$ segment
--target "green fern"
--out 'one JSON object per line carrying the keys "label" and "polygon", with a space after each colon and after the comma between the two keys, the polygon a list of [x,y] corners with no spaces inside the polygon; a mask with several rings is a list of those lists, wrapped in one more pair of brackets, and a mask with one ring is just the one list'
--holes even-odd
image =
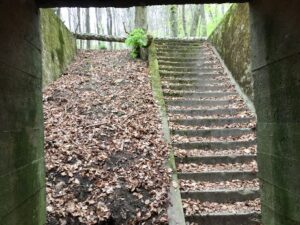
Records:
{"label": "green fern", "polygon": [[136,58],[140,56],[140,52],[139,54],[140,48],[147,46],[147,36],[146,32],[142,29],[134,29],[128,36],[126,40],[125,39],[125,44],[128,46],[132,48],[131,54],[130,54],[132,58]]}

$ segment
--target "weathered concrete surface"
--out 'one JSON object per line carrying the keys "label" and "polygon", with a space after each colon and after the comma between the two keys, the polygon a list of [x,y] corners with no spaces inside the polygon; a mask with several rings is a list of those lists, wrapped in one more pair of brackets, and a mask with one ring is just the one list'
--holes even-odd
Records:
{"label": "weathered concrete surface", "polygon": [[250,55],[250,38],[249,15],[249,10],[248,3],[243,4],[234,4],[227,13],[224,18],[218,26],[210,36],[209,40],[216,48],[219,53],[222,57],[226,65],[231,72],[233,77],[242,89],[245,94],[253,101],[253,79],[251,70]]}
{"label": "weathered concrete surface", "polygon": [[300,48],[300,32],[299,28],[300,20],[300,6],[299,1],[295,0],[286,1],[276,0],[255,0],[250,3],[251,26],[252,68],[254,80],[254,100],[257,112],[258,126],[258,156],[260,176],[262,184],[262,219],[264,225],[300,225],[300,121],[300,58],[299,54]]}
{"label": "weathered concrete surface", "polygon": [[[226,0],[163,0],[159,1],[155,0],[142,0],[144,1],[136,0],[129,1],[113,0],[59,0],[37,0],[37,4],[38,3],[40,7],[45,8],[45,7],[49,8],[58,7],[124,7],[126,8],[134,6],[140,6],[157,5],[180,4],[195,4],[216,3],[227,3],[230,1]],[[229,2],[249,2],[246,0],[232,0]]]}
{"label": "weathered concrete surface", "polygon": [[52,9],[44,9],[40,10],[41,16],[41,28],[42,46],[43,68],[43,87],[55,80],[61,75],[72,60],[76,53],[76,40],[60,19],[55,15]]}
{"label": "weathered concrete surface", "polygon": [[34,0],[2,0],[0,4],[0,105],[1,112],[0,115],[0,225],[43,225],[45,222],[45,207],[43,141],[42,87],[42,74],[41,47],[39,31],[39,12]]}

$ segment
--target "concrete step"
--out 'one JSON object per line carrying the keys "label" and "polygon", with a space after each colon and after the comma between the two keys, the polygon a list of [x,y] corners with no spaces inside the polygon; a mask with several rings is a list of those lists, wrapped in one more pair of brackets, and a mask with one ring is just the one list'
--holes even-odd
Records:
{"label": "concrete step", "polygon": [[184,172],[180,172],[176,175],[178,175],[178,179],[189,180],[199,181],[218,182],[224,181],[239,180],[252,180],[257,178],[257,172],[255,171],[225,171],[227,172],[221,171],[217,171],[213,172],[204,172],[196,173]]}
{"label": "concrete step", "polygon": [[196,156],[180,158],[178,157],[175,158],[177,164],[178,163],[187,163],[206,164],[225,164],[244,163],[248,163],[254,161],[252,160],[256,160],[256,155],[230,155],[226,156],[204,156],[198,157]]}
{"label": "concrete step", "polygon": [[173,135],[177,135],[191,137],[195,137],[199,136],[204,137],[219,137],[238,136],[250,134],[255,132],[252,129],[248,128],[226,128],[224,129],[207,129],[187,130],[181,130],[177,129],[175,130],[171,130],[171,134]]}
{"label": "concrete step", "polygon": [[204,191],[187,191],[181,192],[181,197],[184,199],[189,199],[187,198],[199,200],[203,202],[207,201],[211,202],[222,203],[230,203],[254,200],[260,197],[259,191],[257,190],[245,189],[247,190],[224,190]]}
{"label": "concrete step", "polygon": [[240,118],[236,117],[233,117],[229,118],[214,118],[196,119],[182,119],[170,120],[170,122],[172,122],[175,124],[189,126],[224,126],[228,124],[237,123],[247,123],[251,122],[254,118],[248,117]]}
{"label": "concrete step", "polygon": [[218,73],[222,71],[222,69],[220,68],[202,68],[186,67],[187,68],[179,67],[160,67],[159,65],[159,71],[174,72],[192,72],[197,73]]}
{"label": "concrete step", "polygon": [[189,46],[193,47],[204,46],[203,43],[204,42],[198,41],[172,41],[174,40],[170,41],[165,41],[155,40],[155,43],[154,41],[156,48],[158,48],[163,46],[165,47],[169,47],[171,48],[175,46],[180,46],[184,47]]}
{"label": "concrete step", "polygon": [[202,66],[206,67],[213,66],[217,65],[217,61],[216,60],[211,62],[203,61],[182,62],[180,61],[176,62],[172,61],[168,61],[160,60],[159,62],[159,66],[166,66],[173,67],[171,66],[178,67],[191,67],[195,66],[197,67]]}
{"label": "concrete step", "polygon": [[210,57],[201,57],[203,56],[197,57],[184,57],[168,56],[157,56],[159,64],[162,61],[178,62],[182,63],[187,62],[195,62],[200,63],[204,62],[208,60],[212,60],[217,58],[212,56]]}
{"label": "concrete step", "polygon": [[172,144],[172,146],[180,149],[189,150],[197,149],[210,150],[219,150],[234,149],[238,149],[244,147],[246,148],[257,145],[256,144],[256,140],[249,140],[245,141],[221,141],[201,142],[177,142]]}
{"label": "concrete step", "polygon": [[213,98],[224,97],[231,96],[235,96],[238,94],[234,92],[198,92],[180,91],[173,91],[171,92],[163,92],[163,95],[166,97],[180,97],[197,98],[211,97]]}
{"label": "concrete step", "polygon": [[223,85],[211,86],[213,85],[189,85],[183,84],[175,85],[169,84],[171,85],[162,85],[163,90],[164,89],[175,90],[188,90],[192,91],[193,90],[201,92],[202,91],[218,91],[227,90],[228,88],[227,86]]}
{"label": "concrete step", "polygon": [[230,102],[229,100],[165,100],[165,103],[169,106],[188,106],[186,107],[195,106],[212,106],[210,107],[217,106],[225,106],[231,103]]}
{"label": "concrete step", "polygon": [[199,79],[213,79],[218,77],[222,75],[219,73],[208,73],[190,72],[177,72],[163,71],[159,71],[161,77],[166,78],[164,77],[177,78],[182,78]]}
{"label": "concrete step", "polygon": [[219,214],[215,213],[215,214],[210,213],[210,214],[186,216],[186,220],[187,222],[199,224],[204,225],[260,225],[260,214],[259,214],[255,212],[251,212],[245,213],[237,212],[235,213]]}
{"label": "concrete step", "polygon": [[161,59],[161,57],[176,57],[180,60],[182,58],[198,58],[198,60],[205,60],[209,59],[210,55],[210,54],[206,53],[208,54],[204,54],[200,52],[198,53],[157,53],[158,60],[159,59]]}
{"label": "concrete step", "polygon": [[222,82],[216,80],[210,79],[171,79],[167,80],[163,80],[166,82],[173,85],[185,84],[186,85],[218,85]]}
{"label": "concrete step", "polygon": [[187,109],[170,109],[167,111],[171,114],[175,114],[191,116],[213,116],[218,115],[222,116],[227,115],[231,115],[229,116],[235,115],[240,112],[247,110],[244,108],[238,108],[240,109],[234,108],[227,108],[223,109],[191,109],[193,110]]}

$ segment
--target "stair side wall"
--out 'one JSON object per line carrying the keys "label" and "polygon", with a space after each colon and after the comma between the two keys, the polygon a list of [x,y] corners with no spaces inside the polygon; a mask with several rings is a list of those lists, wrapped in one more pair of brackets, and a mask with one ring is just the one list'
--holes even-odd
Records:
{"label": "stair side wall", "polygon": [[212,33],[209,37],[209,41],[213,44],[223,59],[226,65],[229,69],[231,71],[232,75],[243,91],[248,97],[252,102],[254,98],[253,95],[253,79],[251,71],[250,48],[250,37],[249,14],[249,7],[247,2],[243,4],[233,4],[220,23]]}
{"label": "stair side wall", "polygon": [[62,74],[73,59],[76,54],[76,41],[72,34],[60,19],[57,17],[52,9],[40,9],[41,18],[41,22],[40,26],[41,28],[42,48],[43,70],[43,88],[58,78]]}
{"label": "stair side wall", "polygon": [[291,0],[287,1],[277,0],[255,0],[250,3],[251,47],[252,70],[254,79],[254,102],[257,114],[258,162],[262,191],[261,199],[262,203],[262,221],[264,225],[300,225],[300,219],[300,118],[300,40],[300,31],[299,27],[300,21],[300,5],[298,0]]}
{"label": "stair side wall", "polygon": [[44,225],[46,221],[45,198],[45,178],[44,167],[43,134],[42,91],[42,72],[41,49],[39,22],[40,15],[35,0],[1,0],[0,7],[0,101],[0,107],[1,111],[0,116],[0,225]]}

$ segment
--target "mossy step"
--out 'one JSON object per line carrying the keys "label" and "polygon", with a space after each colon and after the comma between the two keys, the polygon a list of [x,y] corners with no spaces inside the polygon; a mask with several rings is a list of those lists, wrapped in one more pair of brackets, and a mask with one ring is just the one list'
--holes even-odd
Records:
{"label": "mossy step", "polygon": [[260,225],[260,216],[261,215],[256,212],[237,212],[233,213],[218,213],[211,214],[213,213],[206,214],[200,215],[202,214],[192,215],[186,216],[186,222],[199,224],[204,225]]}
{"label": "mossy step", "polygon": [[219,129],[215,128],[213,129],[207,129],[187,130],[178,129],[174,130],[171,130],[171,134],[174,135],[186,136],[191,137],[195,137],[199,136],[204,137],[219,137],[238,136],[250,134],[254,132],[254,130],[250,128],[229,128]]}
{"label": "mossy step", "polygon": [[246,189],[244,190],[221,190],[201,191],[182,191],[180,196],[184,199],[190,199],[199,200],[203,202],[209,201],[207,202],[226,203],[230,203],[247,201],[254,200],[260,197],[259,190]]}
{"label": "mossy step", "polygon": [[197,84],[191,85],[187,85],[183,84],[175,85],[169,84],[171,85],[162,85],[163,90],[164,89],[175,90],[188,90],[193,91],[191,90],[200,91],[227,91],[228,89],[228,87],[223,85],[212,86],[208,85],[195,85]]}
{"label": "mossy step", "polygon": [[218,81],[210,79],[188,79],[190,80],[186,79],[172,79],[168,80],[163,80],[170,84],[176,85],[181,84],[187,84],[191,85],[193,84],[212,85],[216,85],[220,84],[220,81]]}
{"label": "mossy step", "polygon": [[163,92],[163,95],[166,97],[179,97],[194,98],[198,98],[211,97],[216,98],[220,97],[235,96],[238,94],[234,92],[201,92],[183,91],[173,91],[171,92]]}
{"label": "mossy step", "polygon": [[196,116],[221,116],[225,115],[232,116],[238,114],[238,113],[247,110],[244,108],[227,108],[223,109],[170,109],[169,108],[168,113],[175,115],[179,115]]}
{"label": "mossy step", "polygon": [[184,54],[189,53],[193,53],[206,52],[211,50],[204,47],[197,47],[191,48],[187,47],[185,48],[157,48],[157,53],[184,53]]}
{"label": "mossy step", "polygon": [[208,73],[190,72],[174,72],[164,71],[160,71],[160,73],[161,77],[166,78],[164,77],[178,78],[182,78],[199,79],[214,79],[221,76],[221,74],[215,73]]}
{"label": "mossy step", "polygon": [[212,59],[217,59],[214,57],[201,57],[203,56],[197,57],[188,57],[190,58],[184,57],[178,57],[162,56],[158,56],[158,62],[164,61],[179,62],[199,62],[206,61]]}
{"label": "mossy step", "polygon": [[234,149],[238,149],[244,147],[246,148],[251,147],[256,145],[256,140],[250,140],[246,141],[222,141],[202,142],[176,142],[172,144],[175,147],[180,149],[189,150],[195,149],[212,150],[221,150]]}
{"label": "mossy step", "polygon": [[226,156],[222,155],[224,156],[201,156],[183,157],[184,158],[176,157],[175,159],[177,164],[178,163],[186,163],[205,164],[228,164],[243,163],[247,163],[251,162],[257,158],[256,155],[230,155]]}
{"label": "mossy step", "polygon": [[205,67],[171,67],[159,66],[159,70],[161,71],[178,72],[192,72],[209,73],[218,73],[224,70],[220,69],[222,68]]}
{"label": "mossy step", "polygon": [[242,124],[251,122],[255,119],[251,117],[245,117],[241,118],[237,117],[231,117],[229,118],[212,118],[194,119],[182,119],[170,120],[170,122],[172,122],[175,124],[189,126],[224,126],[228,124],[238,123]]}
{"label": "mossy step", "polygon": [[179,41],[175,40],[177,41],[169,40],[168,41],[162,40],[157,40],[157,39],[154,42],[156,47],[157,46],[175,46],[173,45],[178,46],[203,46],[204,41],[189,41],[181,40]]}
{"label": "mossy step", "polygon": [[198,52],[193,53],[187,52],[188,53],[182,52],[157,52],[157,54],[158,58],[162,56],[174,57],[183,58],[181,57],[190,58],[198,57],[198,58],[203,60],[204,59],[209,59],[209,56],[212,55],[208,52],[203,52],[205,51],[200,52],[200,51]]}
{"label": "mossy step", "polygon": [[257,178],[257,172],[255,171],[225,171],[227,172],[221,171],[216,171],[212,172],[200,172],[196,173],[186,172],[179,172],[177,173],[178,177],[178,179],[187,180],[201,181],[218,182],[224,181],[239,180],[252,180]]}
{"label": "mossy step", "polygon": [[201,66],[205,67],[209,67],[212,66],[217,65],[218,62],[216,61],[205,61],[207,60],[199,61],[190,62],[170,61],[160,60],[159,62],[159,66],[168,67],[193,67],[193,66],[197,67]]}
{"label": "mossy step", "polygon": [[230,104],[230,100],[165,100],[166,104],[169,106],[188,106],[186,107],[193,106],[212,106],[210,107],[217,106],[225,106],[229,104]]}

